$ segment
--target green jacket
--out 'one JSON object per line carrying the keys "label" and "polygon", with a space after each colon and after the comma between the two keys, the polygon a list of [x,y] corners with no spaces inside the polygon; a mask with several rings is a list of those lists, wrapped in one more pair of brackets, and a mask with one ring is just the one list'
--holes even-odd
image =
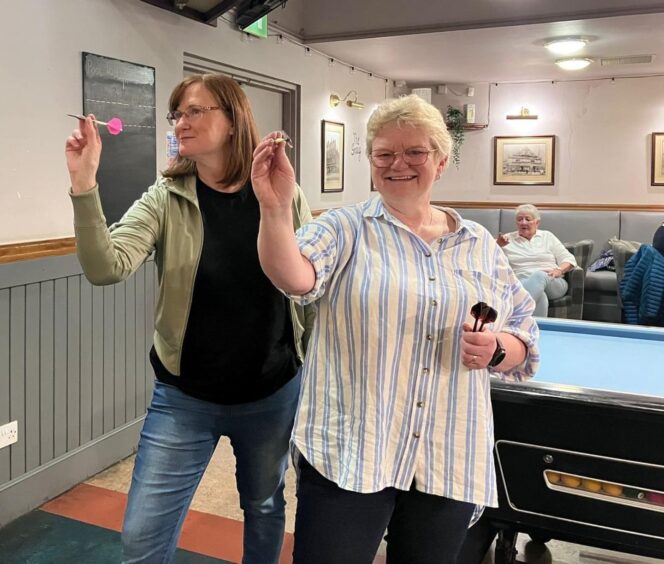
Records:
{"label": "green jacket", "polygon": [[[70,194],[73,202],[77,254],[85,275],[93,285],[108,285],[124,280],[137,270],[154,250],[159,280],[159,295],[155,313],[154,345],[161,361],[171,374],[179,375],[182,349],[191,303],[195,278],[203,246],[203,224],[196,194],[196,179],[193,175],[173,180],[161,178],[138,199],[119,221],[108,228],[101,206],[98,186],[84,194]],[[315,312],[308,306],[304,308],[290,302],[291,317],[297,355],[302,363]],[[294,230],[310,220],[311,213],[301,190],[298,186],[293,203]]]}

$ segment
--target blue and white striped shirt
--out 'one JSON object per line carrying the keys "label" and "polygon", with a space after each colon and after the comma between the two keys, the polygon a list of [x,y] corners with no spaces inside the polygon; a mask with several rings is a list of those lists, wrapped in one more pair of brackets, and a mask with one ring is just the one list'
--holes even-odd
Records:
{"label": "blue and white striped shirt", "polygon": [[361,204],[329,211],[301,228],[296,234],[301,252],[315,267],[316,286],[306,295],[289,297],[303,304],[317,301],[318,312],[305,360],[303,386],[293,434],[294,445],[315,469],[345,490],[367,493],[393,487],[408,491],[413,483],[419,491],[482,505],[496,506],[495,472],[492,455],[493,433],[489,370],[470,370],[462,365],[460,348],[463,322],[473,322],[469,309],[480,300],[496,308],[499,317],[491,329],[512,333],[529,347],[526,361],[500,377],[519,380],[531,378],[539,365],[538,329],[532,315],[535,304],[513,274],[504,255],[489,233],[480,225],[462,219],[454,209],[442,208],[456,219],[457,229],[428,244],[387,211],[379,195]]}

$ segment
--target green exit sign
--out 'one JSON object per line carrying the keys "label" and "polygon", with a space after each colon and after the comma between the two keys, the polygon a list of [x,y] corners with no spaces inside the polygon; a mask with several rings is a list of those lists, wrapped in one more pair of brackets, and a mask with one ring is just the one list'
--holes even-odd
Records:
{"label": "green exit sign", "polygon": [[241,30],[245,32],[262,38],[266,38],[268,34],[268,29],[267,14]]}

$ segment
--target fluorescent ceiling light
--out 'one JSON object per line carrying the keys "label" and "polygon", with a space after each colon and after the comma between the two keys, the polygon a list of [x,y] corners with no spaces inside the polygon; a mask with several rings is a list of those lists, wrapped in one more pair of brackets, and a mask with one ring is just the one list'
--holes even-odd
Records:
{"label": "fluorescent ceiling light", "polygon": [[578,37],[565,37],[556,39],[546,43],[545,47],[551,52],[556,55],[562,55],[560,56],[571,55],[577,53],[583,49],[588,41],[586,38]]}
{"label": "fluorescent ceiling light", "polygon": [[578,70],[582,69],[586,67],[592,63],[592,59],[586,58],[577,57],[573,58],[560,59],[555,62],[561,68],[565,70]]}

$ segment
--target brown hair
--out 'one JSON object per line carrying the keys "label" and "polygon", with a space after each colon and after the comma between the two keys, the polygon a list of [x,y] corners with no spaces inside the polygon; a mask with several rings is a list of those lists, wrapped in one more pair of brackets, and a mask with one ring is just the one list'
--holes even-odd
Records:
{"label": "brown hair", "polygon": [[[237,82],[230,77],[220,74],[203,74],[187,77],[173,89],[169,102],[169,111],[176,110],[187,88],[194,84],[202,84],[215,98],[219,106],[231,123],[234,131],[230,141],[230,151],[224,176],[217,181],[225,185],[245,184],[250,179],[253,152],[259,141],[259,134],[249,102],[244,92]],[[169,178],[176,178],[196,174],[196,163],[190,159],[178,155],[166,171],[162,172],[163,176]]]}

